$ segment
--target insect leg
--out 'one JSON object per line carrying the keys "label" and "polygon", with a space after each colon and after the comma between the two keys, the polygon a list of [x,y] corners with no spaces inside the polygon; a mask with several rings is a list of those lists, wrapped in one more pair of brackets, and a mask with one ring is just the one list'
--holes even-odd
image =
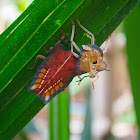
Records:
{"label": "insect leg", "polygon": [[63,40],[59,40],[57,43],[61,43],[60,42],[65,39],[65,33],[63,28],[62,31],[62,35],[61,39]]}
{"label": "insect leg", "polygon": [[77,18],[77,21],[80,27],[86,32],[90,35],[91,35],[91,45],[94,45],[95,43],[95,39],[93,34],[80,24],[80,22]]}
{"label": "insect leg", "polygon": [[[107,50],[108,46],[107,45],[108,41],[111,37],[111,35],[106,39],[105,44],[105,46],[103,52],[103,54],[105,54]],[[104,47],[104,42],[100,47],[102,48],[103,45]]]}
{"label": "insect leg", "polygon": [[34,65],[31,67],[27,67],[28,69],[33,70],[36,66],[39,58],[43,60],[47,57],[41,55],[37,55],[36,59],[35,60]]}
{"label": "insect leg", "polygon": [[80,85],[81,81],[86,77],[90,77],[88,76],[84,76],[82,79],[78,74],[78,78],[81,79],[75,82],[79,82],[78,85]]}
{"label": "insect leg", "polygon": [[78,56],[73,50],[73,45],[75,47],[78,52],[80,52],[80,49],[73,40],[74,36],[75,29],[75,25],[73,21],[71,19],[72,25],[73,23],[72,29],[71,40],[70,38],[71,44],[71,52],[77,59],[78,57]]}
{"label": "insect leg", "polygon": [[53,47],[50,48],[48,52],[45,48],[44,46],[44,50],[46,54],[50,54],[51,50],[52,52]]}
{"label": "insect leg", "polygon": [[[63,28],[62,31],[62,37],[60,39],[62,40],[59,40],[56,44],[61,42],[61,41],[65,39],[65,33]],[[50,54],[53,48],[53,47],[50,48],[48,52],[45,48],[44,46],[44,50],[46,54]]]}
{"label": "insect leg", "polygon": [[103,51],[103,54],[105,54],[107,50],[107,42],[105,42],[105,47]]}
{"label": "insect leg", "polygon": [[78,85],[80,85],[80,84],[83,79],[78,75],[79,80],[80,78]]}
{"label": "insect leg", "polygon": [[96,76],[97,77],[94,81],[93,79],[92,85],[94,90],[94,83],[99,79],[99,75],[97,73]]}

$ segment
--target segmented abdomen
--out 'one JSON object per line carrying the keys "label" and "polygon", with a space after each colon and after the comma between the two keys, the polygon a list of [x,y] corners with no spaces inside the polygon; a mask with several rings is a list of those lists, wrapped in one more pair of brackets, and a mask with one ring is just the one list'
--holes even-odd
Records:
{"label": "segmented abdomen", "polygon": [[49,57],[44,60],[35,76],[37,78],[34,78],[29,90],[34,93],[39,95],[40,98],[46,103],[56,95],[62,91],[66,87],[67,87],[70,82],[75,75],[75,72],[77,64],[77,59],[72,55],[70,51],[67,51],[61,50],[57,52],[56,52]]}

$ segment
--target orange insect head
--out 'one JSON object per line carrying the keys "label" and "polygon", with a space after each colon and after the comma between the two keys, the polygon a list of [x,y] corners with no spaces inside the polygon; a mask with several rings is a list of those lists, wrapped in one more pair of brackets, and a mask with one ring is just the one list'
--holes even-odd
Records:
{"label": "orange insect head", "polygon": [[[103,52],[102,51],[98,46],[94,45],[91,46],[89,43],[88,45],[84,45],[82,46],[83,48],[82,57],[81,55],[80,62],[80,68],[82,71],[89,72],[91,71],[91,65],[95,65],[99,66],[96,68],[101,69],[99,68],[103,66]],[[101,64],[102,66],[100,66]]]}

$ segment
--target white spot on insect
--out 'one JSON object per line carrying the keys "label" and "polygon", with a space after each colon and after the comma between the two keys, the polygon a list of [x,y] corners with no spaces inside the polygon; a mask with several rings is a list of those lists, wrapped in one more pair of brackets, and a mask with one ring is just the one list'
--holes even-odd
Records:
{"label": "white spot on insect", "polygon": [[48,69],[48,70],[43,78],[44,79],[45,79],[50,69]]}
{"label": "white spot on insect", "polygon": [[31,87],[31,91],[32,90],[36,89],[36,85],[34,85]]}
{"label": "white spot on insect", "polygon": [[49,90],[53,87],[51,85],[51,88],[50,86],[48,90]]}
{"label": "white spot on insect", "polygon": [[44,80],[42,80],[41,85],[44,83]]}
{"label": "white spot on insect", "polygon": [[44,80],[42,80],[41,85],[40,84],[39,89],[41,88],[44,82]]}
{"label": "white spot on insect", "polygon": [[45,93],[49,90],[47,89],[46,89]]}
{"label": "white spot on insect", "polygon": [[46,95],[45,100],[48,100],[50,97],[51,96]]}
{"label": "white spot on insect", "polygon": [[47,78],[46,77],[46,75],[45,75],[43,79]]}
{"label": "white spot on insect", "polygon": [[39,90],[42,86],[41,84],[39,87]]}
{"label": "white spot on insect", "polygon": [[62,79],[62,78],[58,80],[55,84],[55,85],[59,83]]}

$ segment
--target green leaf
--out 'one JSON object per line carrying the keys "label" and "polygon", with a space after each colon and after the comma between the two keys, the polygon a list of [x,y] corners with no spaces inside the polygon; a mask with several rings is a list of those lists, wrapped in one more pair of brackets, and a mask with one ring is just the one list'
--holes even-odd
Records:
{"label": "green leaf", "polygon": [[[44,105],[34,94],[28,92],[28,88],[35,73],[35,70],[31,71],[25,67],[25,65],[32,66],[35,59],[35,54],[44,54],[43,49],[39,49],[47,42],[46,50],[48,49],[56,43],[57,39],[50,37],[56,32],[57,36],[61,36],[62,32],[59,28],[62,26],[66,33],[66,40],[69,40],[71,33],[72,24],[71,24],[70,20],[66,20],[70,17],[75,22],[78,17],[82,25],[92,32],[93,32],[96,37],[96,44],[100,45],[114,30],[124,19],[134,7],[138,1],[138,0],[97,0],[87,0],[89,1],[79,0],[76,1],[72,0],[66,0],[57,2],[57,1],[44,0],[38,1],[36,0],[0,37],[0,60],[2,60],[0,66],[0,91],[1,89],[0,98],[0,139],[10,139],[18,133],[33,117]],[[76,22],[76,31],[74,39],[78,46],[80,46],[83,44],[87,44],[90,40],[85,35],[84,31],[78,27]],[[32,59],[29,63],[29,61],[32,57]]]}
{"label": "green leaf", "polygon": [[69,97],[69,93],[65,92],[63,92],[60,94],[51,101],[49,105],[50,105],[49,112],[49,132],[50,132],[49,136],[49,140],[69,140],[69,101],[70,103]]}
{"label": "green leaf", "polygon": [[[140,40],[139,36],[140,30],[139,24],[140,26],[140,17],[139,19],[140,11],[140,5],[138,4],[134,10],[128,17],[125,21],[126,36],[127,40],[127,49],[128,61],[128,65],[130,76],[131,83],[134,100],[134,102],[136,113],[137,120],[139,131],[139,135],[140,133],[140,113],[139,109],[140,105],[140,91],[139,87],[140,87],[139,83],[140,79],[140,71],[139,73],[140,67],[140,60],[139,56],[140,48]],[[140,137],[138,138],[139,140],[140,138]]]}
{"label": "green leaf", "polygon": [[65,21],[75,10],[79,4],[81,4],[83,0],[77,0],[73,6],[72,1],[64,1],[60,4],[56,6],[57,2],[51,2],[43,0],[34,10],[34,11],[28,14],[10,33],[6,38],[5,42],[1,45],[0,50],[1,54],[0,55],[0,59],[2,60],[0,70],[1,70],[0,74],[0,78],[3,82],[1,84],[0,90],[2,90],[16,75],[25,65],[32,57],[46,42],[51,36]]}

